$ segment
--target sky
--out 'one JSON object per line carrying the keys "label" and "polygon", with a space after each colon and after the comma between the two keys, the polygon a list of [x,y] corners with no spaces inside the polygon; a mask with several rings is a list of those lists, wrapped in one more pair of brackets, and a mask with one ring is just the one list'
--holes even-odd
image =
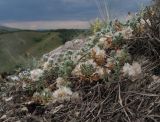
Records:
{"label": "sky", "polygon": [[[1,25],[18,28],[27,29],[48,29],[69,28],[87,28],[89,25],[90,21],[94,20],[95,18],[100,17],[95,0],[0,0],[0,25]],[[107,0],[108,2],[109,12],[113,19],[114,18],[121,18],[129,12],[137,12],[142,6],[143,5],[147,5],[151,1],[149,0]]]}

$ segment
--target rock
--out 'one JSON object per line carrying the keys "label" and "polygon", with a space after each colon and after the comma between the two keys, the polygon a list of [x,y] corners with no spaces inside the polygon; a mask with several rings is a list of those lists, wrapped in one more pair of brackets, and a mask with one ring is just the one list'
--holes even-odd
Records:
{"label": "rock", "polygon": [[27,107],[24,107],[20,109],[22,110],[20,111],[24,112],[28,112],[28,111]]}
{"label": "rock", "polygon": [[7,79],[13,81],[20,81],[19,77],[15,75],[10,75],[12,76],[8,76]]}
{"label": "rock", "polygon": [[8,102],[12,100],[14,98],[12,97],[8,97],[10,98],[5,98],[5,101]]}
{"label": "rock", "polygon": [[7,115],[2,115],[4,116],[1,116],[0,120],[3,120],[7,118]]}
{"label": "rock", "polygon": [[78,39],[70,41],[67,42],[63,45],[54,50],[47,54],[43,55],[42,60],[45,61],[54,60],[55,63],[60,55],[61,54],[67,51],[68,50],[78,50],[82,48],[85,44],[86,43],[83,43],[87,41],[84,39]]}

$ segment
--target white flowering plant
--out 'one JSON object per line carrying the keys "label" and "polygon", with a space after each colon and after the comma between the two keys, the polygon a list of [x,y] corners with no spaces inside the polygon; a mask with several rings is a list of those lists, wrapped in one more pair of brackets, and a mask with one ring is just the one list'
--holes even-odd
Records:
{"label": "white flowering plant", "polygon": [[[107,81],[111,83],[113,82],[117,82],[124,78],[127,78],[133,81],[142,74],[142,70],[141,65],[133,60],[130,55],[128,50],[127,45],[131,38],[134,37],[134,33],[135,29],[140,29],[141,25],[145,23],[140,22],[140,18],[132,18],[128,22],[124,24],[116,20],[110,23],[104,24],[106,25],[97,30],[98,25],[95,25],[94,30],[94,35],[88,38],[82,47],[77,50],[69,50],[57,55],[59,55],[56,61],[52,60],[51,64],[48,60],[42,65],[42,69],[39,68],[34,70],[30,71],[30,78],[33,84],[28,87],[28,85],[24,87],[29,88],[34,92],[36,90],[34,97],[41,99],[41,98],[45,99],[48,97],[55,101],[69,101],[74,93],[72,88],[70,87],[75,85],[75,81],[81,81],[76,83],[88,82],[87,83],[103,81],[103,80]],[[47,92],[51,92],[52,96],[48,96],[44,91],[47,87],[52,91],[45,91]],[[147,23],[150,24],[149,21]]]}
{"label": "white flowering plant", "polygon": [[66,60],[60,65],[59,64],[59,69],[58,73],[59,71],[59,76],[62,77],[66,77],[70,76],[72,71],[75,66],[74,62],[71,60]]}

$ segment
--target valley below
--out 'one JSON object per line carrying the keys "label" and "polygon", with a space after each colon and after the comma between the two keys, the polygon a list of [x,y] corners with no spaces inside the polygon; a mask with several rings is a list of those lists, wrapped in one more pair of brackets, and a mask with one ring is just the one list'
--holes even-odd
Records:
{"label": "valley below", "polygon": [[68,29],[54,30],[50,30],[38,31],[11,29],[7,30],[1,29],[3,31],[0,31],[0,72],[9,72],[13,70],[15,68],[26,67],[26,68],[30,66],[39,58],[44,54],[58,47],[63,44],[67,41],[71,40],[78,36],[84,36],[84,32],[85,34],[86,30],[77,30],[73,29],[67,30]]}

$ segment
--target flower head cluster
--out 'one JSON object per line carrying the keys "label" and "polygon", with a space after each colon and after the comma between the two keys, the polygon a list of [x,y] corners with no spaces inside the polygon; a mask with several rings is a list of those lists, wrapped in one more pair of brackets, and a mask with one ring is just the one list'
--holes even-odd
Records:
{"label": "flower head cluster", "polygon": [[100,46],[107,49],[112,47],[112,37],[113,39],[112,35],[107,35],[104,37],[100,38],[99,43]]}
{"label": "flower head cluster", "polygon": [[48,61],[44,63],[43,66],[43,70],[49,70],[51,67],[51,63]]}
{"label": "flower head cluster", "polygon": [[125,76],[130,76],[133,80],[136,79],[140,74],[141,76],[142,70],[141,65],[137,62],[133,62],[133,63],[131,66],[129,63],[125,63],[125,65],[123,67],[122,71]]}
{"label": "flower head cluster", "polygon": [[103,65],[105,62],[106,54],[104,50],[102,50],[97,46],[98,47],[94,47],[92,50],[91,55],[95,62],[99,65]]}
{"label": "flower head cluster", "polygon": [[147,24],[150,26],[151,26],[151,21],[149,19],[145,20],[144,19],[140,19],[140,24],[144,26]]}
{"label": "flower head cluster", "polygon": [[31,71],[30,70],[31,78],[33,81],[38,81],[40,78],[40,76],[41,78],[44,72],[43,70],[39,69],[35,69]]}
{"label": "flower head cluster", "polygon": [[59,88],[63,87],[68,85],[68,82],[61,77],[58,77],[56,80],[56,86]]}
{"label": "flower head cluster", "polygon": [[61,101],[60,102],[65,100],[68,101],[69,101],[73,93],[69,87],[62,87],[53,92],[52,96],[53,98],[53,100],[57,101]]}
{"label": "flower head cluster", "polygon": [[79,94],[77,92],[73,93],[70,87],[68,87],[68,82],[64,79],[60,77],[56,79],[56,86],[59,88],[53,92],[52,96],[53,102],[56,102],[57,100],[57,102],[70,101],[72,98],[77,99],[79,98]]}
{"label": "flower head cluster", "polygon": [[132,37],[133,29],[132,31],[131,27],[126,27],[128,28],[125,28],[122,30],[115,33],[114,36],[117,36],[121,34],[124,39],[128,39]]}
{"label": "flower head cluster", "polygon": [[110,70],[112,70],[114,68],[115,64],[115,60],[112,58],[107,58],[107,62],[105,66]]}

